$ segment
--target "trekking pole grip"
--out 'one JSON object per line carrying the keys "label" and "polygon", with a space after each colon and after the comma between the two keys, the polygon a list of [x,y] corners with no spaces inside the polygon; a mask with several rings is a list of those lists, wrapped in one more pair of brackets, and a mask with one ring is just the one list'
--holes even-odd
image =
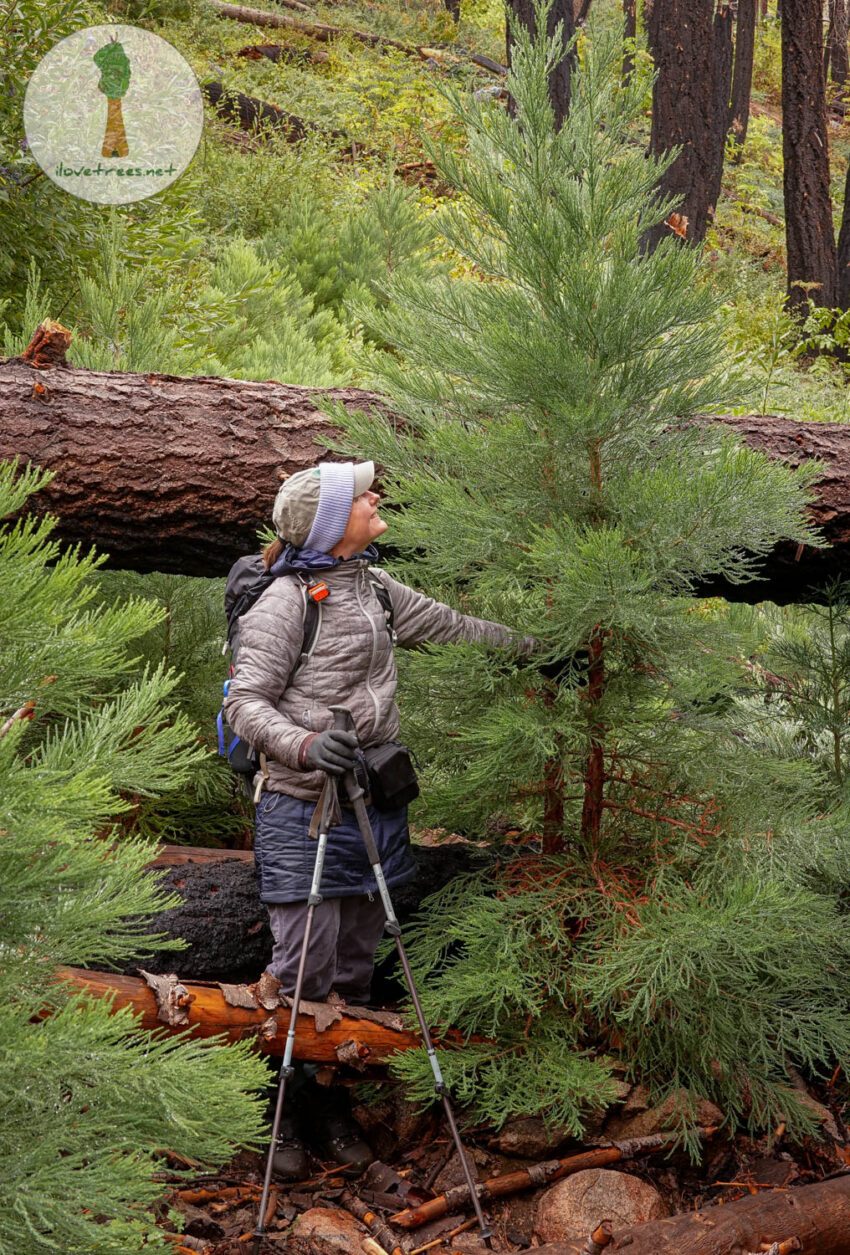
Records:
{"label": "trekking pole grip", "polygon": [[333,705],[328,708],[334,716],[334,730],[354,731],[354,722],[353,717],[349,708],[341,705]]}

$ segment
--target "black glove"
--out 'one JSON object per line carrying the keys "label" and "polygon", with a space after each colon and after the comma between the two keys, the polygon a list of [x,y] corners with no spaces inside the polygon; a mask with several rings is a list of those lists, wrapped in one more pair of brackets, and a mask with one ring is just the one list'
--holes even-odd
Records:
{"label": "black glove", "polygon": [[306,763],[311,769],[320,770],[333,775],[341,775],[355,767],[358,742],[355,733],[336,729],[331,729],[317,734],[306,749]]}

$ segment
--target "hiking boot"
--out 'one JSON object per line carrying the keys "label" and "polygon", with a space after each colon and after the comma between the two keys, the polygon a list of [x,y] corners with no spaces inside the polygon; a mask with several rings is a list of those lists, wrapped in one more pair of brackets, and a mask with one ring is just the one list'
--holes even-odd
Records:
{"label": "hiking boot", "polygon": [[350,1113],[350,1104],[347,1092],[340,1087],[334,1087],[323,1094],[317,1105],[311,1124],[311,1140],[320,1159],[337,1164],[345,1176],[358,1176],[376,1158]]}
{"label": "hiking boot", "polygon": [[273,1173],[278,1179],[290,1181],[304,1180],[308,1175],[308,1160],[306,1148],[300,1137],[297,1123],[293,1116],[285,1113],[281,1119],[276,1147],[273,1156]]}

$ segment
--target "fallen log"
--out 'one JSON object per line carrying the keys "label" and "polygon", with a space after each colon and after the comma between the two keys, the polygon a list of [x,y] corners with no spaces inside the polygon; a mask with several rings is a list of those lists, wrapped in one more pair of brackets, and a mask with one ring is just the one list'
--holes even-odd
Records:
{"label": "fallen log", "polygon": [[[263,980],[254,985],[183,981],[167,977],[145,979],[67,967],[58,969],[58,978],[77,992],[110,999],[114,1010],[129,1006],[141,1019],[141,1028],[189,1032],[192,1036],[203,1038],[222,1035],[230,1041],[255,1040],[260,1050],[271,1055],[282,1055],[289,1023],[289,1010],[272,986],[263,991]],[[421,1046],[420,1036],[406,1029],[399,1015],[328,1003],[305,1003],[297,1021],[294,1054],[297,1059],[328,1063],[347,1062],[357,1067],[384,1063],[396,1052]]]}
{"label": "fallen log", "polygon": [[[464,59],[447,52],[443,49],[420,45],[410,45],[386,36],[353,28],[333,26],[304,20],[287,15],[226,3],[221,0],[209,0],[210,5],[221,17],[257,26],[292,30],[322,42],[328,42],[342,38],[349,38],[369,46],[379,48],[391,48],[409,57],[431,63],[453,65],[462,64]],[[476,66],[492,73],[507,74],[507,68],[480,54],[473,54],[466,59]]]}
{"label": "fallen log", "polygon": [[[850,1173],[821,1182],[786,1190],[761,1191],[756,1195],[624,1229],[615,1229],[615,1241],[606,1248],[606,1254],[623,1251],[631,1255],[746,1255],[769,1252],[775,1242],[782,1254],[799,1249],[806,1255],[846,1255],[850,1249]],[[582,1243],[558,1242],[537,1247],[534,1255],[581,1255]]]}
{"label": "fallen log", "polygon": [[[667,1135],[658,1134],[646,1137],[612,1143],[611,1145],[536,1164],[530,1168],[487,1179],[477,1185],[477,1192],[482,1201],[549,1184],[580,1171],[602,1168],[614,1163],[621,1162],[671,1149],[676,1141]],[[469,1204],[470,1196],[469,1187],[463,1183],[415,1207],[406,1209],[389,1217],[390,1223],[409,1229],[417,1228]],[[715,1129],[701,1129],[700,1134],[710,1139]]]}
{"label": "fallen log", "polygon": [[419,46],[408,45],[388,37],[351,28],[344,28],[306,21],[283,14],[264,11],[239,5],[225,3],[221,0],[210,0],[210,5],[221,17],[257,26],[294,30],[325,43],[340,38],[349,38],[373,47],[390,47],[408,56],[424,60],[429,60],[429,51]]}
{"label": "fallen log", "polygon": [[[337,432],[320,410],[324,394],[352,409],[388,408],[385,398],[355,387],[329,390],[213,377],[184,378],[154,373],[96,372],[66,367],[55,361],[33,364],[17,359],[0,360],[0,460],[19,458],[58,472],[52,484],[31,503],[36,511],[50,510],[59,516],[58,539],[107,551],[116,567],[209,576],[225,574],[236,557],[257,549],[256,533],[267,524],[282,472],[293,473],[330,456],[329,446]],[[850,578],[850,424],[792,421],[774,416],[718,417],[740,434],[745,443],[793,466],[817,457],[824,463],[810,515],[829,543],[825,551],[782,543],[764,560],[762,579],[731,587],[717,580],[698,587],[697,593],[751,602],[769,599],[782,604],[818,600],[817,586],[834,577]]]}
{"label": "fallen log", "polygon": [[345,138],[344,132],[338,131],[322,132],[322,128],[313,123],[239,91],[227,89],[219,81],[210,81],[203,84],[202,92],[217,114],[226,121],[234,123],[243,131],[252,132],[267,128],[282,133],[287,142],[297,142],[311,135],[324,133]]}

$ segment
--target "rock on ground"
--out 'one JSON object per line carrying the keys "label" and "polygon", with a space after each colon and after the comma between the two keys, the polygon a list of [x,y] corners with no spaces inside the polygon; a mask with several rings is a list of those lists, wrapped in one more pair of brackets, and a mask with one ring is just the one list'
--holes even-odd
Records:
{"label": "rock on ground", "polygon": [[[651,1106],[648,1090],[639,1085],[634,1087],[627,1100],[619,1112],[609,1117],[604,1126],[604,1136],[612,1140],[623,1140],[646,1137],[669,1131],[677,1125],[677,1103],[690,1097],[683,1089],[672,1095],[660,1106]],[[720,1125],[724,1119],[722,1111],[706,1099],[698,1098],[696,1102],[696,1123],[704,1127]]]}
{"label": "rock on ground", "polygon": [[293,1238],[309,1239],[312,1255],[360,1255],[363,1239],[369,1234],[349,1213],[341,1210],[314,1207],[302,1213],[296,1220],[291,1231]]}
{"label": "rock on ground", "polygon": [[508,1121],[489,1143],[490,1147],[508,1156],[533,1159],[542,1159],[552,1156],[572,1135],[568,1129],[558,1126],[548,1128],[541,1116],[525,1116]]}
{"label": "rock on ground", "polygon": [[535,1219],[535,1233],[544,1242],[583,1240],[606,1218],[612,1222],[614,1229],[663,1218],[669,1214],[667,1206],[656,1189],[638,1177],[627,1173],[601,1169],[589,1169],[567,1177],[548,1188],[540,1198]]}

